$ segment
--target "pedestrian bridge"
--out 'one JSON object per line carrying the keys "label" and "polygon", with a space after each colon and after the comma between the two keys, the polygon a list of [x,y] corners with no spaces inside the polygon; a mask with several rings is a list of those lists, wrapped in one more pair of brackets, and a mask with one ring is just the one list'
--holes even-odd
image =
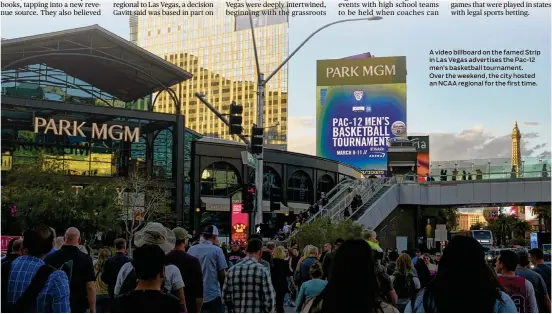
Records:
{"label": "pedestrian bridge", "polygon": [[466,181],[440,181],[420,182],[404,180],[404,177],[395,177],[394,180],[390,180],[374,195],[375,199],[371,199],[363,211],[352,217],[356,222],[367,227],[375,228],[396,208],[400,205],[445,206],[463,206],[478,205],[482,206],[513,203],[518,204],[530,203],[551,202],[551,182],[549,177],[529,178],[494,179]]}

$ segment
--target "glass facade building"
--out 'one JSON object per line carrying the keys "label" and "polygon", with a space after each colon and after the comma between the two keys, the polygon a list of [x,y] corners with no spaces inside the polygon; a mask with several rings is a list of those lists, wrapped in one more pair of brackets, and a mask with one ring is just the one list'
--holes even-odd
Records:
{"label": "glass facade building", "polygon": [[190,74],[177,67],[98,26],[97,25],[22,38],[2,40],[1,131],[2,140],[1,171],[8,176],[11,170],[20,165],[43,160],[68,176],[76,188],[85,187],[89,184],[114,177],[126,177],[132,172],[140,173],[158,181],[172,191],[174,209],[182,219],[177,219],[177,223],[186,223],[185,214],[189,208],[189,184],[191,157],[191,141],[201,136],[197,133],[185,129],[183,116],[152,112],[153,102],[152,94],[189,78]]}
{"label": "glass facade building", "polygon": [[[193,74],[193,78],[173,87],[182,102],[182,112],[185,116],[186,126],[195,131],[208,136],[233,140],[227,127],[193,95],[197,92],[203,92],[207,100],[221,113],[227,113],[232,100],[244,106],[243,120],[244,133],[248,134],[251,127],[256,121],[256,112],[257,96],[255,59],[248,16],[231,16],[226,14],[226,5],[224,1],[215,0],[214,16],[208,16],[140,16],[130,18],[131,41],[136,44]],[[288,56],[288,21],[286,16],[264,16],[260,14],[254,17],[254,24],[261,69],[267,76]],[[288,122],[288,69],[285,65],[266,86],[265,99],[264,126],[269,127],[266,132],[267,144],[283,145],[287,144]],[[166,92],[162,92],[155,101],[155,111],[175,114],[176,110]]]}

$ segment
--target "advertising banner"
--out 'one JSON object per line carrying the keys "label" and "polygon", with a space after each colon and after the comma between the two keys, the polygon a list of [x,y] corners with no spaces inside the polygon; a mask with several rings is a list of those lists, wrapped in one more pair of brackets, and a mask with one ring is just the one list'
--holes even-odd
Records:
{"label": "advertising banner", "polygon": [[386,57],[378,58],[328,60],[318,60],[317,65],[317,155],[326,158],[342,162],[358,168],[366,175],[385,175],[387,167],[387,152],[389,140],[396,137],[406,137],[406,57]]}
{"label": "advertising banner", "polygon": [[419,152],[417,154],[417,166],[416,170],[419,183],[420,182],[425,182],[427,177],[430,173],[430,160],[429,153]]}
{"label": "advertising banner", "polygon": [[248,231],[249,217],[247,213],[242,213],[242,202],[238,203],[233,203],[231,209],[231,233],[230,237],[232,242],[238,242],[242,246],[246,246],[247,242],[248,235]]}
{"label": "advertising banner", "polygon": [[1,236],[1,249],[2,253],[6,253],[8,246],[9,242],[13,239],[17,239],[22,237],[18,236]]}

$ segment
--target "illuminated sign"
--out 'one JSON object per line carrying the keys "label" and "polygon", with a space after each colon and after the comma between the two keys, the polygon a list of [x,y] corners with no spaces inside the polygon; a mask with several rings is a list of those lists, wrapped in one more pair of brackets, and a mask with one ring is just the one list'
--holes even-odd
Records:
{"label": "illuminated sign", "polygon": [[248,229],[249,225],[249,215],[242,212],[242,203],[233,203],[231,207],[231,242],[237,242],[240,246],[244,246],[247,244],[247,240],[249,231]]}
{"label": "illuminated sign", "polygon": [[[34,133],[38,133],[41,131],[46,135],[49,131],[58,136],[65,135],[75,137],[87,137],[82,129],[87,127],[88,122],[83,122],[64,120],[57,120],[51,119],[47,120],[39,117],[35,117],[34,124]],[[139,142],[140,134],[140,128],[138,127],[132,128],[125,126],[113,124],[114,125],[91,123],[91,138],[107,140],[108,138],[112,140],[132,142]]]}

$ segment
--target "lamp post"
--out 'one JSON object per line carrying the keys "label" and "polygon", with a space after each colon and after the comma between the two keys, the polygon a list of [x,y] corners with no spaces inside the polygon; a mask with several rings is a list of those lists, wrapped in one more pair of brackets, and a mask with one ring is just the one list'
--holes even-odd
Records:
{"label": "lamp post", "polygon": [[[264,113],[264,104],[265,88],[270,79],[276,75],[279,70],[285,66],[288,62],[311,38],[324,29],[334,25],[347,22],[362,21],[373,21],[383,19],[379,16],[373,16],[365,18],[346,19],[333,22],[325,25],[319,28],[312,33],[278,66],[277,66],[275,70],[265,78],[264,73],[261,72],[255,36],[254,26],[252,14],[250,7],[246,4],[249,15],[251,33],[257,73],[257,117],[256,126],[259,128],[263,128]],[[262,191],[263,183],[263,151],[257,157],[257,165],[255,173],[255,191]],[[263,204],[262,193],[256,192],[256,206],[255,225],[263,224],[262,223]]]}

